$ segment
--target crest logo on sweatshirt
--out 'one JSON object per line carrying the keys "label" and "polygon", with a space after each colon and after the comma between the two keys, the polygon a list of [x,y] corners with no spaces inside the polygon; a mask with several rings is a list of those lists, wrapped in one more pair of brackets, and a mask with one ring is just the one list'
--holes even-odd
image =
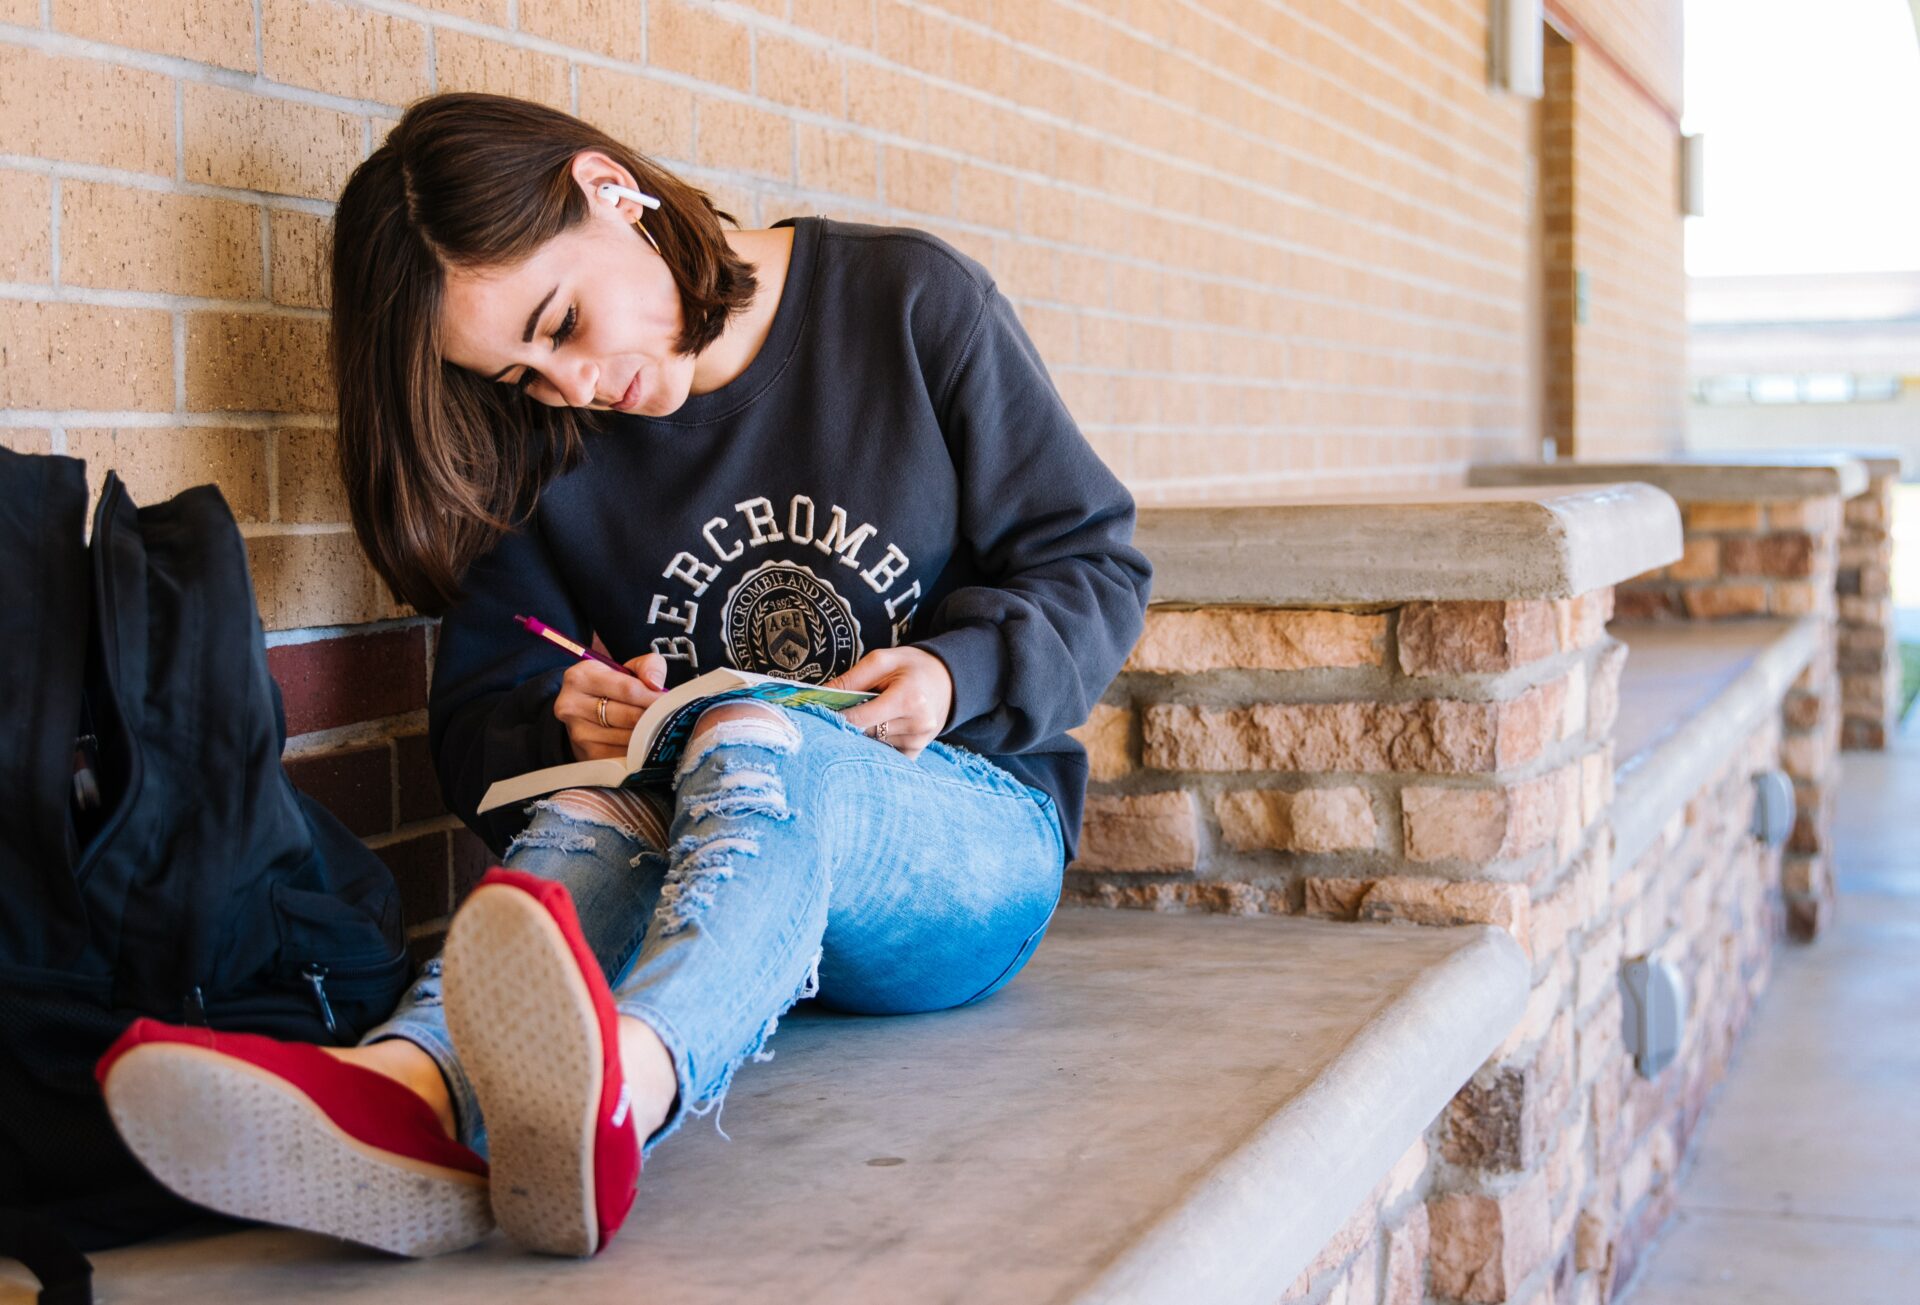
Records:
{"label": "crest logo on sweatshirt", "polygon": [[771,559],[747,572],[729,591],[723,603],[722,624],[729,660],[741,669],[814,683],[824,682],[850,669],[862,654],[859,630],[850,606],[829,583],[803,564]]}

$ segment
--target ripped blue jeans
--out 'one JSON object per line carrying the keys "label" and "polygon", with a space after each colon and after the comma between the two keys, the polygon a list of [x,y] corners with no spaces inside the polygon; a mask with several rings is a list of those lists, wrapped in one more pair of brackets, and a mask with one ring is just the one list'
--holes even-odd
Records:
{"label": "ripped blue jeans", "polygon": [[[689,745],[672,776],[672,816],[665,848],[634,828],[568,809],[564,794],[530,806],[531,823],[508,847],[504,865],[566,884],[588,943],[609,979],[616,1009],[652,1027],[673,1058],[679,1091],[666,1120],[644,1144],[647,1152],[691,1115],[713,1112],[743,1061],[771,1058],[764,1044],[793,1002],[811,996],[830,1009],[865,1014],[921,1013],[979,1001],[1010,980],[1038,946],[1060,897],[1064,851],[1053,799],[978,755],[934,741],[913,760],[822,708],[802,705],[711,723]],[[416,1043],[438,1063],[449,1086],[462,1143],[486,1155],[485,1124],[445,1027],[438,958],[429,963],[391,1018],[365,1035],[363,1043],[396,1036]]]}

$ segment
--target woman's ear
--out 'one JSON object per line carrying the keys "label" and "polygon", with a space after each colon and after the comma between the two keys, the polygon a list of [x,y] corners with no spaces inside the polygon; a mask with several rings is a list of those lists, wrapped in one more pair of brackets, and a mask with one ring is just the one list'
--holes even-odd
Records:
{"label": "woman's ear", "polygon": [[[638,192],[634,177],[619,163],[603,152],[595,150],[584,150],[574,156],[570,169],[572,178],[586,196],[593,211],[618,209],[622,197],[616,197],[612,203],[600,193],[600,187],[608,183]],[[633,212],[625,214],[624,220],[629,222],[646,211],[639,202],[631,202]]]}

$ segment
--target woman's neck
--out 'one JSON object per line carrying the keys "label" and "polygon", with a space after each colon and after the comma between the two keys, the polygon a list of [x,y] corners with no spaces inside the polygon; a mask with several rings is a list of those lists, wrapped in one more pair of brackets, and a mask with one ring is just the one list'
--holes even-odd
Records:
{"label": "woman's neck", "polygon": [[722,232],[735,254],[751,265],[757,282],[755,295],[745,310],[729,319],[719,339],[697,355],[689,394],[698,395],[723,387],[747,369],[765,341],[782,297],[795,229],[786,228]]}

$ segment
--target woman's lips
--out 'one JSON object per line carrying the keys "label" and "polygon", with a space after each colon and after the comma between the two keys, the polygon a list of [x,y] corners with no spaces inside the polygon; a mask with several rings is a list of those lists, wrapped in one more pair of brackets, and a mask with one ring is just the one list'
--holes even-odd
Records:
{"label": "woman's lips", "polygon": [[617,410],[630,410],[638,401],[640,389],[640,383],[644,369],[637,369],[627,388],[618,402],[613,405]]}

